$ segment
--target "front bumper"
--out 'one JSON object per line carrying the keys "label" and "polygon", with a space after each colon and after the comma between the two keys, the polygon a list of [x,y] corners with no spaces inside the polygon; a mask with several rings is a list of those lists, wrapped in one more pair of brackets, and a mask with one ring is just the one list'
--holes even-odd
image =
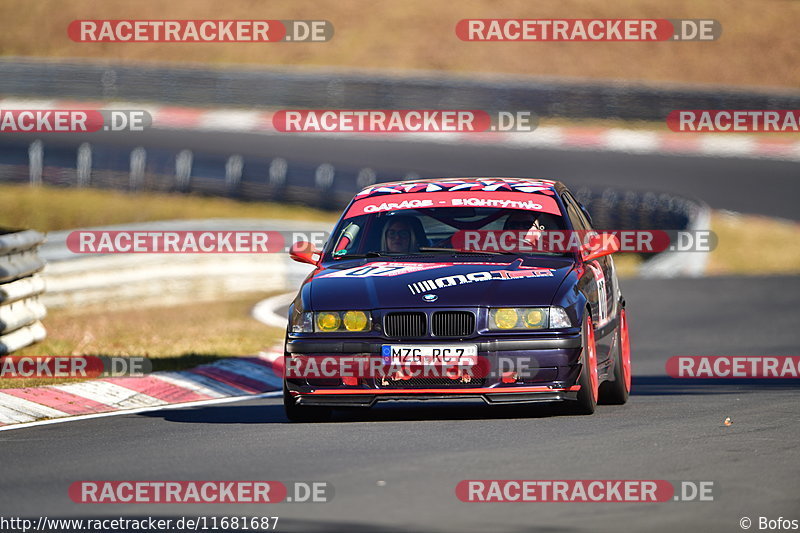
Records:
{"label": "front bumper", "polygon": [[496,388],[485,387],[466,389],[376,389],[371,390],[345,389],[332,390],[321,389],[305,392],[289,390],[298,405],[337,407],[372,407],[376,402],[397,401],[450,400],[463,399],[481,400],[490,405],[499,404],[554,402],[577,399],[577,393],[580,389],[579,384],[566,389],[558,389],[546,387],[528,387],[520,386]]}
{"label": "front bumper", "polygon": [[[429,381],[423,379],[387,384],[381,380],[367,377],[346,384],[341,380],[322,380],[295,378],[286,378],[287,390],[299,405],[339,407],[370,407],[379,402],[389,401],[466,399],[481,400],[488,404],[555,402],[576,399],[580,387],[576,383],[581,370],[579,362],[581,341],[579,333],[555,336],[520,339],[466,339],[449,343],[477,344],[479,357],[485,358],[494,371],[482,379],[470,383],[450,382],[446,379]],[[397,341],[369,339],[334,339],[288,338],[285,347],[285,358],[301,355],[305,357],[365,356],[378,357],[384,344],[441,344],[446,341],[419,340]],[[519,377],[515,382],[504,381],[499,366],[504,362],[524,359],[535,363],[536,372]]]}
{"label": "front bumper", "polygon": [[507,339],[475,340],[471,339],[456,341],[444,339],[433,342],[430,338],[423,341],[412,339],[400,341],[393,340],[369,341],[314,339],[288,339],[285,346],[286,352],[290,354],[380,354],[382,345],[391,343],[400,344],[429,344],[460,343],[477,344],[479,353],[486,354],[501,352],[528,350],[548,350],[581,348],[581,341],[579,335],[568,335],[570,336],[548,337],[529,339]]}

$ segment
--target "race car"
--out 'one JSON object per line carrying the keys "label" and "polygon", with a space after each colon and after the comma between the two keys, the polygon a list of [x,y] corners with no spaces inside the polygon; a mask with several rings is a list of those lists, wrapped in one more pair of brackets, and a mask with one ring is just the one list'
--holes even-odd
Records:
{"label": "race car", "polygon": [[541,178],[431,178],[378,184],[363,189],[351,200],[322,250],[307,242],[293,243],[290,254],[294,260],[314,265],[290,307],[284,355],[284,406],[289,421],[325,421],[335,408],[373,406],[378,402],[404,400],[441,400],[470,398],[494,405],[561,401],[567,412],[592,415],[598,403],[625,404],[631,388],[631,354],[625,305],[611,255],[619,249],[619,242],[593,230],[588,212],[562,183]]}

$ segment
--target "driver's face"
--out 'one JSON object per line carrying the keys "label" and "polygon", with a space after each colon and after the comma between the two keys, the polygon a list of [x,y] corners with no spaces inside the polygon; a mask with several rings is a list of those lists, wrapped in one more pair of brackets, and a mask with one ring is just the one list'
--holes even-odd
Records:
{"label": "driver's face", "polygon": [[386,237],[387,247],[389,252],[401,253],[410,252],[411,233],[411,227],[405,222],[401,221],[397,221],[389,224],[386,230]]}

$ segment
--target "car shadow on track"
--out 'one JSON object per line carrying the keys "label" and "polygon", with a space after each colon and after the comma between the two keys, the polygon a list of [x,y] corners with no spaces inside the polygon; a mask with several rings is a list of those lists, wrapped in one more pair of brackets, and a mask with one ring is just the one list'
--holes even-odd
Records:
{"label": "car shadow on track", "polygon": [[[563,406],[552,404],[541,404],[522,406],[489,406],[481,403],[457,402],[416,402],[412,404],[405,402],[378,404],[371,409],[346,408],[334,410],[333,422],[389,421],[462,420],[533,418],[543,418],[570,414]],[[157,418],[172,422],[215,424],[281,424],[288,423],[283,407],[279,400],[264,400],[269,403],[255,405],[229,404],[192,407],[172,410],[163,410],[139,413],[138,416]]]}
{"label": "car shadow on track", "polygon": [[562,405],[545,403],[526,405],[489,405],[473,402],[427,402],[397,402],[381,403],[370,409],[360,409],[356,408],[335,410],[334,421],[340,422],[419,421],[474,420],[503,419],[524,419],[545,418],[570,414]]}

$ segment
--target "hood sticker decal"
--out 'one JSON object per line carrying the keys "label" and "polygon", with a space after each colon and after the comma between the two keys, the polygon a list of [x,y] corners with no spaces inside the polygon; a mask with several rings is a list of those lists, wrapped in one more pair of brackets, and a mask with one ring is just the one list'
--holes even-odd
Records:
{"label": "hood sticker decal", "polygon": [[554,268],[528,267],[520,266],[517,270],[499,270],[475,272],[463,275],[460,274],[425,280],[406,285],[413,294],[418,294],[444,288],[477,282],[496,280],[508,280],[526,278],[553,277]]}

